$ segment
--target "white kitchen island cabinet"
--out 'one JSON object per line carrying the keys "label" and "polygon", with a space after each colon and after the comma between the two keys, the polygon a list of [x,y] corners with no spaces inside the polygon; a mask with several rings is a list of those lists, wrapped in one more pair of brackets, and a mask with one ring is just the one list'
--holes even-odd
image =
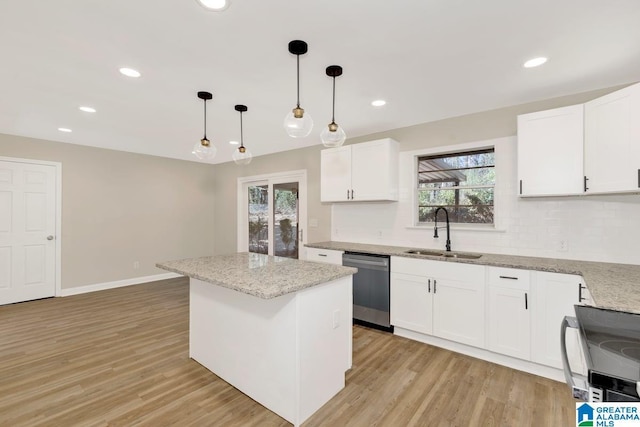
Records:
{"label": "white kitchen island cabinet", "polygon": [[258,254],[235,254],[159,263],[158,267],[190,277],[190,357],[248,396],[296,426],[301,424],[345,386],[345,371],[351,368],[352,334],[352,276],[357,269],[335,265],[315,263]]}

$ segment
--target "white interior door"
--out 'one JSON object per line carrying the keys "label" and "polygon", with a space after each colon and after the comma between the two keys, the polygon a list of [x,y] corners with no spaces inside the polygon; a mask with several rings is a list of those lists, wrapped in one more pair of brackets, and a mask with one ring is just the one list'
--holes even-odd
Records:
{"label": "white interior door", "polygon": [[55,165],[34,164],[20,161],[9,161],[1,160],[0,165],[0,304],[5,304],[54,296],[56,289],[56,232],[57,228],[56,183],[58,173]]}

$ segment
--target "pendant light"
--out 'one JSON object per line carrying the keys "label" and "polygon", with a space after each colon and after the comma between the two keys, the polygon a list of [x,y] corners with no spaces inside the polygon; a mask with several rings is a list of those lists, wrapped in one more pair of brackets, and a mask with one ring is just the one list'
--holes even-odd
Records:
{"label": "pendant light", "polygon": [[231,0],[195,0],[203,7],[209,11],[219,12],[224,10],[228,8],[230,4]]}
{"label": "pendant light", "polygon": [[284,123],[284,127],[288,135],[295,138],[308,136],[310,134],[313,127],[313,121],[310,115],[303,110],[300,106],[300,56],[308,52],[308,46],[306,42],[299,40],[294,40],[289,43],[288,48],[290,53],[296,55],[297,59],[297,102],[296,106],[285,118]]}
{"label": "pendant light", "polygon": [[234,162],[238,165],[246,165],[250,163],[252,159],[251,152],[244,146],[243,141],[243,122],[242,118],[243,116],[243,112],[245,112],[249,109],[244,105],[235,105],[235,110],[240,113],[240,145],[237,150],[235,150],[232,156]]}
{"label": "pendant light", "polygon": [[337,147],[342,146],[346,139],[346,135],[343,129],[335,121],[335,78],[342,75],[342,67],[337,65],[331,65],[326,68],[326,75],[333,78],[333,92],[332,115],[332,121],[322,131],[320,135],[322,143],[326,147]]}
{"label": "pendant light", "polygon": [[209,92],[201,91],[197,93],[198,98],[202,99],[204,102],[204,135],[202,139],[197,143],[195,145],[192,152],[195,156],[202,160],[209,160],[214,158],[217,151],[216,147],[207,139],[206,132],[207,115],[206,112],[206,101],[212,99],[212,94]]}

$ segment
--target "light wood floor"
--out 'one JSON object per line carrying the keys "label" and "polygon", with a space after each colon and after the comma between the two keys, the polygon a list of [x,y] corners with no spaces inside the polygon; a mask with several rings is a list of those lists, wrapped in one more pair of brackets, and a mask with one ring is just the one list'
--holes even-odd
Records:
{"label": "light wood floor", "polygon": [[[291,426],[286,421],[251,400],[188,357],[188,284],[183,278],[63,298],[41,300],[0,307],[0,426],[159,426]],[[303,426],[568,426],[575,425],[575,406],[566,385],[355,325],[353,368],[346,376],[346,387]]]}

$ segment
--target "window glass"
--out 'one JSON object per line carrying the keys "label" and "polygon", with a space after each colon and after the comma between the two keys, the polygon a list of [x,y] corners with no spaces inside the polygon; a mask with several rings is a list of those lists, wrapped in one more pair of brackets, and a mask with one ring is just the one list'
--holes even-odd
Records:
{"label": "window glass", "polygon": [[417,186],[418,190],[418,223],[425,223],[434,222],[434,212],[439,207],[445,207],[449,212],[450,222],[459,223],[475,223],[492,224],[494,220],[495,155],[493,148],[488,149],[431,156],[423,156],[418,158]]}

